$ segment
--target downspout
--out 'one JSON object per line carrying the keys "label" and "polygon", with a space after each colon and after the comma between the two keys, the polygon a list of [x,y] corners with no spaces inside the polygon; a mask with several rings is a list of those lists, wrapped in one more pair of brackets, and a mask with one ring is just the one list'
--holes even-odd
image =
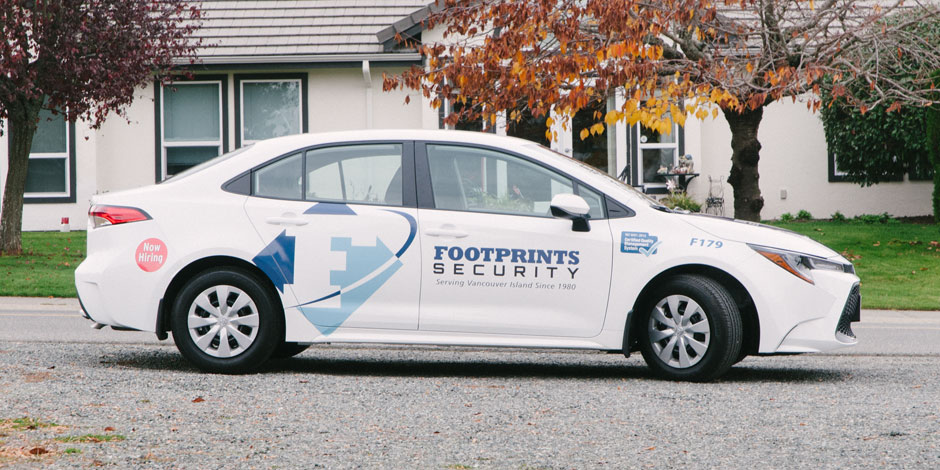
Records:
{"label": "downspout", "polygon": [[373,95],[371,73],[370,68],[370,64],[368,60],[362,60],[362,71],[365,88],[365,102],[366,124],[366,128],[369,129],[373,128]]}

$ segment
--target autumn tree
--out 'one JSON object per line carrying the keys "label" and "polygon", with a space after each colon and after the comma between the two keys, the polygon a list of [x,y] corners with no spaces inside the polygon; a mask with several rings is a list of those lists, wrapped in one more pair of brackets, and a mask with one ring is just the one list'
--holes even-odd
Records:
{"label": "autumn tree", "polygon": [[0,44],[0,119],[6,118],[9,143],[7,174],[0,215],[0,253],[20,254],[23,200],[29,155],[41,108],[63,115],[67,121],[83,119],[96,129],[110,112],[120,113],[132,101],[135,88],[158,74],[164,74],[174,65],[174,59],[194,57],[196,44],[190,39],[200,12],[183,0],[0,0],[0,19],[5,39]]}
{"label": "autumn tree", "polygon": [[[833,82],[833,92],[863,110],[880,103],[894,109],[902,104],[929,104],[929,80],[919,75],[901,83],[883,72],[891,57],[860,57],[860,51],[874,48],[888,56],[914,57],[926,64],[940,64],[940,53],[936,46],[897,32],[906,25],[884,21],[885,17],[901,7],[901,2],[884,5],[853,0],[656,0],[442,0],[431,6],[424,26],[443,28],[445,41],[420,45],[427,62],[396,76],[385,76],[384,89],[403,87],[421,90],[438,107],[444,99],[474,104],[449,117],[450,122],[478,115],[495,123],[497,114],[505,111],[509,120],[517,120],[524,111],[540,117],[552,110],[565,121],[590,104],[603,102],[615,92],[624,95],[624,107],[607,111],[588,132],[604,132],[603,122],[640,123],[666,134],[674,121],[683,126],[687,115],[701,119],[722,113],[731,127],[732,166],[728,180],[734,191],[735,217],[758,221],[763,203],[758,183],[760,150],[758,133],[765,106],[784,97],[803,98],[814,111],[821,105],[819,86],[825,76]],[[871,85],[865,100],[853,96],[844,82],[861,78]],[[936,8],[918,5],[923,17],[936,17]]]}

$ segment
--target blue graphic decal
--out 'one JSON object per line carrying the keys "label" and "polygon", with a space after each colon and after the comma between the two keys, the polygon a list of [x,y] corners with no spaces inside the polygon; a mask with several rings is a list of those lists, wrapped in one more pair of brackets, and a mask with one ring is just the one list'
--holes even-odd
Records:
{"label": "blue graphic decal", "polygon": [[330,272],[331,284],[340,286],[340,290],[336,292],[340,297],[340,307],[320,307],[308,306],[321,301],[318,300],[298,307],[307,319],[324,335],[330,334],[383,285],[403,264],[397,259],[383,270],[364,282],[348,290],[344,289],[364,279],[395,257],[378,237],[375,246],[353,246],[349,238],[335,237],[332,241],[332,251],[347,251],[347,267],[345,271],[334,270]]}
{"label": "blue graphic decal", "polygon": [[657,236],[652,236],[645,232],[622,232],[621,245],[621,252],[626,253],[642,254],[648,257],[658,252],[658,248],[662,243]]}
{"label": "blue graphic decal", "polygon": [[312,206],[303,213],[306,214],[316,214],[339,215],[357,215],[348,205],[340,203],[329,203],[321,202]]}
{"label": "blue graphic decal", "polygon": [[[409,235],[400,249],[394,254],[380,238],[376,237],[374,246],[353,246],[351,237],[332,237],[331,242],[331,252],[346,252],[346,270],[330,270],[330,284],[340,288],[323,297],[297,306],[307,319],[324,335],[329,335],[339,327],[386,282],[403,264],[400,259],[414,241],[417,230],[416,220],[411,215],[401,211],[387,210],[388,212],[403,216],[409,224]],[[339,296],[340,307],[321,307],[314,304]],[[346,206],[347,212],[316,212],[317,208],[325,203],[320,203],[307,211],[307,213],[356,214]]]}
{"label": "blue graphic decal", "polygon": [[271,280],[277,289],[283,292],[283,288],[285,284],[293,284],[294,276],[295,237],[286,235],[286,230],[284,230],[256,256],[252,260]]}
{"label": "blue graphic decal", "polygon": [[405,243],[398,252],[396,252],[395,256],[400,258],[404,253],[410,246],[416,236],[417,228],[416,220],[411,215],[404,212],[397,211],[393,210],[388,210],[388,212],[398,214],[402,216],[409,222],[410,228],[410,232],[408,237]]}

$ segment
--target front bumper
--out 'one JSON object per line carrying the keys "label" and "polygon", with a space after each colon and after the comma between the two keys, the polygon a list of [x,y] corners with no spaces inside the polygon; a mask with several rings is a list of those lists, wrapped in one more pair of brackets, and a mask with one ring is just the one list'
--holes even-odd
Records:
{"label": "front bumper", "polygon": [[803,322],[794,326],[783,339],[774,352],[779,353],[797,353],[829,351],[857,344],[857,340],[851,328],[851,323],[860,321],[860,315],[861,297],[857,280],[844,293],[840,298],[845,300],[834,302],[831,309],[822,317]]}

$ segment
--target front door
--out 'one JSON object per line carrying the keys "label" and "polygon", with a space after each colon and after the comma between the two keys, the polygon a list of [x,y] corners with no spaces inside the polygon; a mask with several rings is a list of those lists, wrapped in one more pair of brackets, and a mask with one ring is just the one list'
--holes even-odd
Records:
{"label": "front door", "polygon": [[414,171],[402,171],[404,161],[410,169],[410,143],[378,143],[317,148],[281,158],[252,172],[252,195],[244,208],[267,247],[254,260],[278,284],[290,284],[296,298],[296,305],[285,305],[289,310],[293,307],[303,315],[295,318],[288,313],[288,340],[297,340],[295,330],[309,330],[314,334],[328,335],[341,327],[403,329],[417,329],[420,268],[415,208],[407,206],[408,192],[403,187],[413,188],[413,183],[403,184],[403,176]]}
{"label": "front door", "polygon": [[[488,149],[450,144],[419,144],[419,173],[418,185],[429,185],[432,207],[418,210],[419,234],[422,252],[420,330],[473,333],[582,337],[597,336],[603,327],[610,284],[612,244],[608,221],[604,219],[600,196],[566,177],[520,156]],[[590,232],[574,232],[571,221],[551,217],[549,210],[551,198],[560,193],[577,193],[587,200],[592,208]]]}

